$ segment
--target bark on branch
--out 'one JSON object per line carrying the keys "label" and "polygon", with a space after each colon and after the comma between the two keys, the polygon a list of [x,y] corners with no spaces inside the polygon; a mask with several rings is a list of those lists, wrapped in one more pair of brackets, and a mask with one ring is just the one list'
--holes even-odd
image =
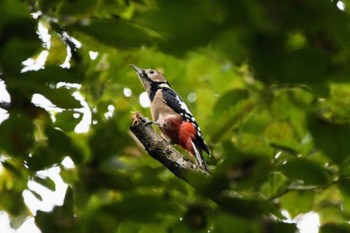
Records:
{"label": "bark on branch", "polygon": [[174,174],[180,178],[186,180],[185,174],[192,173],[198,173],[208,175],[208,173],[200,168],[197,164],[184,156],[179,152],[171,145],[160,135],[154,130],[151,124],[144,124],[150,121],[137,112],[132,115],[133,124],[129,127],[132,132],[144,146],[146,151],[155,159],[161,163],[167,168]]}

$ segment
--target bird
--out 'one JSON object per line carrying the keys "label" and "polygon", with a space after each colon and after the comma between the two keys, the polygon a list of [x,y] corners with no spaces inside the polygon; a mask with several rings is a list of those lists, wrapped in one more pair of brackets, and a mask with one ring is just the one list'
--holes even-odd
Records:
{"label": "bird", "polygon": [[150,102],[150,109],[153,122],[159,127],[162,133],[169,143],[179,145],[195,157],[196,162],[201,169],[209,173],[208,167],[203,155],[203,150],[210,156],[210,150],[202,135],[201,130],[193,115],[179,94],[172,88],[164,75],[155,69],[143,69],[136,66],[137,65],[129,64],[136,72],[148,95]]}

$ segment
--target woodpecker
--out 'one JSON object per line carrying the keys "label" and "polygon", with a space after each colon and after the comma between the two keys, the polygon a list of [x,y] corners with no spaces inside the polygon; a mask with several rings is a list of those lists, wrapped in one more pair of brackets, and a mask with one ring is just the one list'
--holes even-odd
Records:
{"label": "woodpecker", "polygon": [[164,136],[170,143],[179,145],[195,157],[196,161],[201,168],[207,172],[209,172],[208,167],[201,152],[204,151],[210,156],[210,151],[202,135],[200,128],[192,114],[183,100],[170,86],[170,85],[166,78],[159,72],[153,69],[142,69],[132,64],[130,64],[136,72],[144,87],[150,100],[150,108],[153,122],[158,125]]}

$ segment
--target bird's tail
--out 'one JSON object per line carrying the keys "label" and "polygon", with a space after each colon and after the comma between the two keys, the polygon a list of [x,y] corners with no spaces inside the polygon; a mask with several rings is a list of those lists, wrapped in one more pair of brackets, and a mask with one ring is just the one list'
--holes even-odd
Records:
{"label": "bird's tail", "polygon": [[204,159],[201,147],[197,146],[196,143],[195,144],[192,140],[192,145],[194,150],[194,154],[197,162],[200,167],[204,170],[209,173],[209,171],[206,161]]}

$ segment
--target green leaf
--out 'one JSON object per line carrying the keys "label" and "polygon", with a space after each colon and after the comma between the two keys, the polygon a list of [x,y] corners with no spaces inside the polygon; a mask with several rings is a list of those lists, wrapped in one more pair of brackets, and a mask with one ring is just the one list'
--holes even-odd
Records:
{"label": "green leaf", "polygon": [[37,3],[39,5],[39,9],[43,12],[47,11],[52,8],[55,8],[60,2],[64,2],[66,0],[53,0],[49,1],[45,0],[38,0]]}
{"label": "green leaf", "polygon": [[[120,130],[118,125],[111,119],[100,126],[94,131],[89,143],[92,149],[94,154],[99,155],[99,159],[101,159],[115,155],[119,154],[124,147],[129,144],[128,136]],[[114,136],[118,133],[118,137]]]}
{"label": "green leaf", "polygon": [[43,201],[43,199],[42,195],[37,192],[33,190],[29,190],[35,197],[36,198],[40,201]]}
{"label": "green leaf", "polygon": [[346,159],[340,166],[340,172],[339,172],[342,177],[350,177],[350,158],[348,159]]}
{"label": "green leaf", "polygon": [[220,213],[212,217],[215,219],[213,228],[214,232],[225,232],[229,229],[235,229],[235,231],[243,233],[253,232],[257,232],[253,230],[258,228],[261,227],[257,221],[248,221],[245,219],[240,218],[236,218],[230,215],[224,213]]}
{"label": "green leaf", "polygon": [[0,62],[2,65],[2,71],[6,74],[18,75],[23,67],[22,62],[28,58],[34,55],[34,53],[40,49],[41,45],[40,41],[37,36],[36,31],[36,22],[32,19],[28,19],[20,17],[22,18],[17,18],[5,25],[0,32],[2,36],[2,42],[0,46]]}
{"label": "green leaf", "polygon": [[248,90],[242,89],[239,89],[235,90],[230,90],[225,93],[222,95],[220,97],[217,101],[214,107],[214,113],[218,115],[220,115],[231,110],[241,101],[248,99],[250,96]]}
{"label": "green leaf", "polygon": [[[274,208],[272,204],[265,200],[258,198],[247,199],[231,196],[233,197],[222,195],[217,197],[216,196],[216,201],[221,204],[219,205],[222,207],[230,213],[237,216],[248,219],[261,217],[267,213],[269,213],[274,212]],[[250,211],[253,209],[255,211]]]}
{"label": "green leaf", "polygon": [[[181,55],[188,50],[191,50],[206,45],[211,38],[215,36],[221,21],[211,15],[214,6],[216,5],[211,2],[204,3],[199,1],[193,1],[189,2],[184,0],[174,2],[166,1],[156,1],[157,7],[152,9],[146,14],[140,14],[136,19],[140,24],[148,26],[149,28],[153,28],[163,36],[162,40],[159,41],[160,49],[168,53],[177,55]],[[220,7],[216,7],[216,12],[220,15],[223,9]]]}
{"label": "green leaf", "polygon": [[213,114],[213,118],[220,119],[222,120],[218,121],[209,121],[210,129],[214,130],[211,141],[214,141],[214,143],[224,137],[225,135],[230,136],[229,132],[233,129],[247,117],[252,111],[256,105],[255,99],[251,98],[249,100],[249,92],[246,90],[230,90],[221,96],[215,104]]}
{"label": "green leaf", "polygon": [[7,190],[0,192],[0,209],[4,210],[14,216],[23,214],[23,212],[26,212],[26,204],[25,206],[24,200],[22,196],[22,192],[23,191],[19,192],[12,190]]}
{"label": "green leaf", "polygon": [[60,1],[59,0],[60,4],[58,4],[58,12],[57,12],[60,17],[64,17],[67,15],[73,15],[78,16],[86,14],[90,12],[93,12],[94,9],[96,9],[98,2],[97,0],[77,0],[75,1]]}
{"label": "green leaf", "polygon": [[281,222],[277,221],[266,222],[266,232],[273,233],[293,233],[297,232],[297,228],[296,224],[290,223]]}
{"label": "green leaf", "polygon": [[269,159],[263,156],[245,153],[238,151],[231,150],[226,153],[228,153],[227,158],[218,165],[216,169],[216,172],[213,176],[212,183],[219,187],[227,182],[237,191],[241,191],[247,189],[256,189],[260,187],[267,179],[270,171]]}
{"label": "green leaf", "polygon": [[7,120],[0,125],[0,150],[5,151],[9,153],[14,156],[25,157],[29,154],[32,147],[34,143],[34,126],[32,121],[29,117],[25,115],[21,115],[20,113],[13,112]]}
{"label": "green leaf", "polygon": [[314,191],[310,190],[304,190],[306,191],[300,190],[301,191],[296,190],[294,191],[289,191],[284,195],[280,198],[280,201],[282,208],[288,210],[289,214],[293,217],[294,217],[301,213],[305,213],[312,209],[313,209],[315,200],[315,195]]}
{"label": "green leaf", "polygon": [[65,69],[55,66],[47,66],[43,69],[36,71],[31,71],[23,73],[20,75],[25,79],[29,79],[36,82],[40,84],[56,84],[59,82],[78,83],[82,83],[83,81],[84,76],[83,75],[79,75],[77,70],[73,67],[69,69]]}
{"label": "green leaf", "polygon": [[151,44],[152,38],[146,30],[139,26],[138,26],[131,22],[118,18],[112,20],[90,20],[86,25],[78,24],[69,27],[71,28],[87,34],[93,37],[102,43],[119,48],[123,49],[132,48],[143,46]]}
{"label": "green leaf", "polygon": [[43,177],[43,178],[38,176],[34,176],[36,177],[33,177],[33,181],[34,181],[38,183],[51,190],[51,191],[55,191],[56,190],[56,186],[54,181],[49,177]]}
{"label": "green leaf", "polygon": [[51,101],[58,107],[62,108],[67,109],[81,108],[82,106],[80,102],[74,97],[72,95],[74,91],[72,90],[67,89],[63,88],[58,88],[60,89],[43,90],[42,92],[45,97],[46,97]]}
{"label": "green leaf", "polygon": [[208,224],[207,215],[203,206],[197,205],[191,205],[187,207],[187,211],[183,217],[183,220],[185,224],[186,224],[188,228],[194,231],[202,230],[206,229]]}
{"label": "green leaf", "polygon": [[71,137],[62,131],[58,129],[54,128],[50,126],[45,129],[45,134],[47,138],[46,143],[40,144],[34,149],[32,156],[28,159],[28,163],[29,169],[34,170],[40,170],[51,167],[56,164],[60,164],[65,156],[70,156],[75,164],[80,164],[85,158],[85,153],[84,148],[77,143],[76,140]]}
{"label": "green leaf", "polygon": [[[54,125],[65,132],[72,132],[82,119],[83,117],[83,113],[67,110],[66,111],[60,112],[55,115],[56,120],[54,123]],[[75,114],[79,115],[78,116],[77,118]]]}
{"label": "green leaf", "polygon": [[336,163],[341,163],[345,160],[349,158],[350,152],[350,145],[347,140],[350,136],[350,124],[344,123],[335,123],[328,119],[321,117],[317,117],[310,115],[308,121],[308,126],[312,134],[316,148],[322,150],[329,159]]}
{"label": "green leaf", "polygon": [[48,143],[50,147],[50,148],[54,149],[58,152],[62,153],[62,156],[66,156],[69,155],[76,164],[78,164],[82,162],[85,158],[85,152],[84,152],[82,147],[76,142],[75,141],[76,139],[69,136],[62,131],[54,128],[48,127],[46,131],[46,134],[48,138]]}
{"label": "green leaf", "polygon": [[340,178],[338,183],[337,184],[339,188],[340,192],[341,190],[343,194],[346,195],[350,195],[350,178]]}
{"label": "green leaf", "polygon": [[298,158],[294,159],[287,160],[285,164],[278,166],[278,170],[282,172],[284,175],[293,180],[299,182],[303,185],[328,185],[331,180],[330,173],[325,169],[321,166],[309,160],[302,158]]}
{"label": "green leaf", "polygon": [[[179,206],[174,203],[170,202],[155,194],[153,195],[139,195],[132,195],[126,196],[120,201],[105,207],[103,209],[109,213],[119,217],[123,219],[131,219],[136,220],[140,222],[153,222],[162,219],[163,215],[173,214],[179,211]],[[143,213],[147,213],[146,215]]]}
{"label": "green leaf", "polygon": [[[14,19],[19,18],[25,18],[29,19],[30,17],[28,10],[26,7],[26,5],[18,1],[6,0],[2,0],[1,2],[2,6],[0,9],[1,14],[0,15],[0,22],[3,24]],[[22,32],[18,32],[16,33],[20,33]]]}
{"label": "green leaf", "polygon": [[62,232],[70,233],[77,232],[77,222],[76,218],[73,213],[73,194],[70,188],[69,190],[68,188],[65,198],[63,206],[56,206],[51,212],[47,213],[40,211],[38,211],[36,215],[35,220],[36,225],[40,228],[42,232],[51,232],[55,228],[55,232],[64,233]]}
{"label": "green leaf", "polygon": [[347,223],[341,224],[337,224],[327,223],[329,224],[322,225],[320,228],[320,233],[349,233],[350,231],[350,227]]}

